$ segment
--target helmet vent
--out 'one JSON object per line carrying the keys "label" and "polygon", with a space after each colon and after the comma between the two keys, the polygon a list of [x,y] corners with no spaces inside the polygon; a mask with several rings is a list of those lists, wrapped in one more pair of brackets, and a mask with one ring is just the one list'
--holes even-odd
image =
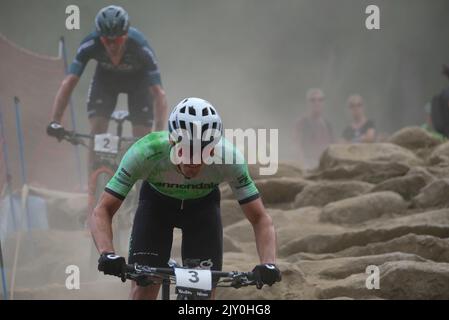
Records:
{"label": "helmet vent", "polygon": [[115,17],[118,17],[119,16],[121,12],[119,11],[117,11],[117,14],[116,12]]}
{"label": "helmet vent", "polygon": [[186,125],[185,121],[181,121],[183,120],[179,121],[181,129],[182,129],[186,130]]}
{"label": "helmet vent", "polygon": [[203,108],[202,112],[202,116],[207,116],[209,113],[207,108],[205,108],[207,107]]}
{"label": "helmet vent", "polygon": [[196,112],[194,107],[192,106],[190,106],[189,109],[189,114],[195,116],[196,116]]}
{"label": "helmet vent", "polygon": [[217,114],[216,113],[213,108],[210,108],[211,114],[213,115]]}
{"label": "helmet vent", "polygon": [[215,129],[217,129],[217,122],[213,122],[212,124],[212,128]]}
{"label": "helmet vent", "polygon": [[176,121],[172,121],[172,126],[175,130],[176,128],[177,130]]}
{"label": "helmet vent", "polygon": [[185,113],[186,109],[186,108],[184,105],[180,110],[179,112],[181,113]]}

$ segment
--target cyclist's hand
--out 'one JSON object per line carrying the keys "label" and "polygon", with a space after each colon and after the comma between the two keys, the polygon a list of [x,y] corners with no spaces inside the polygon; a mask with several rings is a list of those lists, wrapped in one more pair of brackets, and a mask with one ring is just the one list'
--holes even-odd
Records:
{"label": "cyclist's hand", "polygon": [[126,266],[126,262],[125,258],[117,255],[113,252],[105,252],[100,255],[98,262],[98,270],[104,272],[104,274],[118,276],[123,278],[125,272]]}
{"label": "cyclist's hand", "polygon": [[56,138],[60,141],[62,140],[65,134],[65,130],[63,126],[58,123],[54,121],[52,121],[47,127],[47,134]]}
{"label": "cyclist's hand", "polygon": [[281,273],[279,269],[273,264],[261,264],[256,266],[253,270],[257,288],[260,289],[262,288],[264,284],[265,284],[270,286],[276,282],[281,281]]}

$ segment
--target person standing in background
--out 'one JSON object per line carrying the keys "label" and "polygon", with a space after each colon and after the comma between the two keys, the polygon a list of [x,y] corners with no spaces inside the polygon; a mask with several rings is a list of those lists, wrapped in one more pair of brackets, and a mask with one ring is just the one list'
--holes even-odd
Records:
{"label": "person standing in background", "polygon": [[421,128],[425,130],[435,138],[441,141],[442,142],[444,142],[448,139],[444,135],[440,133],[435,130],[433,125],[431,113],[431,102],[428,102],[424,107],[424,109],[426,116],[425,122],[421,125]]}
{"label": "person standing in background", "polygon": [[313,88],[308,90],[306,97],[307,106],[308,110],[308,114],[297,121],[295,128],[295,134],[298,145],[299,155],[300,160],[305,169],[312,169],[318,165],[321,154],[328,146],[330,144],[334,142],[333,130],[329,122],[323,117],[324,109],[324,95],[321,89]]}
{"label": "person standing in background", "polygon": [[374,122],[366,117],[364,108],[365,106],[363,98],[359,94],[349,96],[347,103],[352,119],[351,124],[346,127],[343,132],[342,136],[344,143],[366,143],[375,142],[376,138],[376,131]]}

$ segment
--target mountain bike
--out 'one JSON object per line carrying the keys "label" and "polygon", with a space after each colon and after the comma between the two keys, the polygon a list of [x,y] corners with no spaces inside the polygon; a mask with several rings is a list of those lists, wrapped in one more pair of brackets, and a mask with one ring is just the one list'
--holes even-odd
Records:
{"label": "mountain bike", "polygon": [[117,126],[115,136],[109,133],[97,134],[96,135],[84,134],[66,130],[63,139],[75,145],[81,145],[87,148],[90,148],[82,139],[93,140],[93,148],[94,154],[93,169],[88,178],[88,209],[90,212],[94,209],[105,186],[110,179],[114,174],[118,166],[119,155],[122,151],[122,144],[126,142],[130,143],[135,142],[138,138],[130,137],[123,137],[123,126],[124,122],[129,120],[129,112],[120,110],[112,113],[110,120],[114,121]]}
{"label": "mountain bike", "polygon": [[175,285],[177,300],[206,300],[210,298],[213,287],[239,288],[256,285],[253,272],[242,272],[234,271],[228,272],[182,267],[172,260],[171,261],[168,268],[158,268],[136,264],[127,264],[125,272],[121,278],[124,283],[127,279],[136,281],[137,285],[144,286],[155,284],[162,284],[161,300],[170,300],[170,285]]}
{"label": "mountain bike", "polygon": [[[92,170],[88,178],[88,216],[92,213],[106,185],[112,177],[118,167],[122,154],[131,143],[135,142],[138,138],[123,136],[123,126],[126,121],[129,121],[129,112],[120,110],[112,113],[110,120],[116,123],[116,135],[108,133],[92,135],[90,134],[84,134],[66,130],[63,139],[75,145],[81,145],[87,148],[91,148],[84,140],[92,141],[94,156]],[[122,224],[117,217],[113,222],[114,236],[114,243],[117,248],[121,248],[121,239],[120,235],[123,223]],[[95,246],[92,246],[91,255],[91,265],[96,265],[96,260],[98,256]],[[80,223],[85,225],[87,221],[85,216],[80,219],[86,220]],[[91,270],[93,275],[97,275],[97,270]],[[126,208],[126,203],[121,206]],[[130,197],[127,202],[130,203]]]}

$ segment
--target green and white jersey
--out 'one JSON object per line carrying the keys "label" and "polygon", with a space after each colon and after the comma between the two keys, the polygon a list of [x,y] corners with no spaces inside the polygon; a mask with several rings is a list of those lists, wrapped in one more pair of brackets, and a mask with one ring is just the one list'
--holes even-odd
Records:
{"label": "green and white jersey", "polygon": [[132,145],[124,156],[117,171],[107,185],[105,191],[123,200],[126,196],[136,181],[140,179],[145,180],[162,194],[181,200],[202,198],[208,194],[222,182],[228,182],[240,204],[249,202],[259,197],[259,192],[250,176],[242,155],[233,144],[223,138],[215,148],[222,148],[221,157],[231,153],[237,161],[227,165],[222,158],[222,164],[215,163],[203,166],[198,175],[192,178],[186,178],[179,170],[178,166],[171,161],[170,154],[173,147],[170,143],[168,131],[152,132],[145,136]]}

